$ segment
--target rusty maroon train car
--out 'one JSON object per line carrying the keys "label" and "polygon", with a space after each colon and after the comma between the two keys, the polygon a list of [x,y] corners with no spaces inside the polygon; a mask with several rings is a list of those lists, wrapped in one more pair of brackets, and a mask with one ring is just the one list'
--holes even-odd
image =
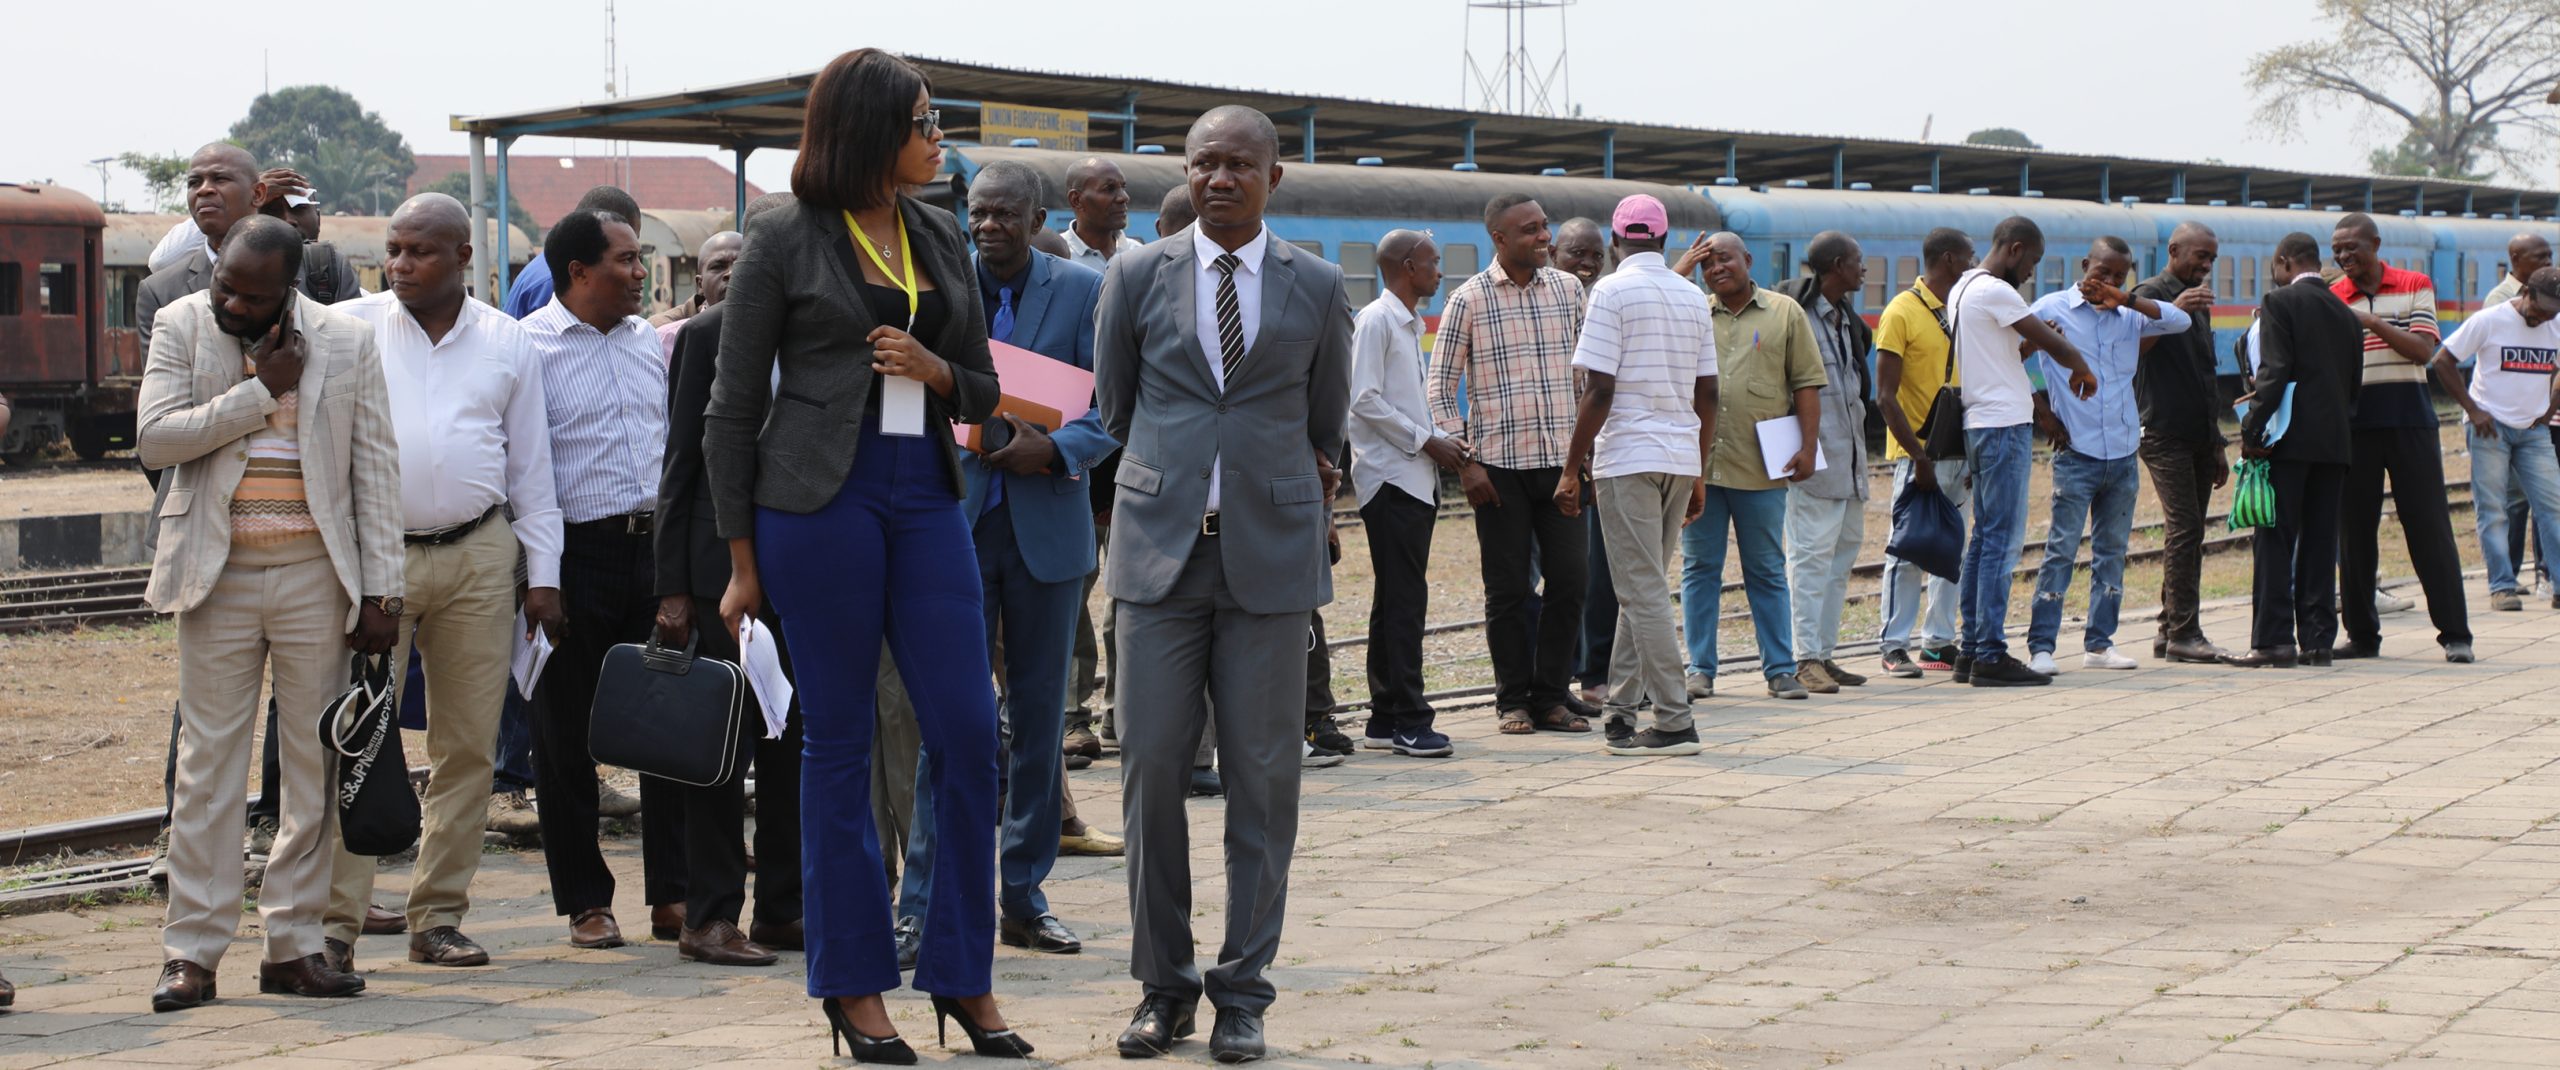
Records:
{"label": "rusty maroon train car", "polygon": [[59,185],[0,183],[0,394],[9,397],[14,414],[5,439],[0,439],[0,457],[15,462],[32,458],[58,439],[66,439],[84,459],[131,446],[141,365],[138,337],[131,331],[107,329],[101,235],[105,218],[98,204],[81,194]]}

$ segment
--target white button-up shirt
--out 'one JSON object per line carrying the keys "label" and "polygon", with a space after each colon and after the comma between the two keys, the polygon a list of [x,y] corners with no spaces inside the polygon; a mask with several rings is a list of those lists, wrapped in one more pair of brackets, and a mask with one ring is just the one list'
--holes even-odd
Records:
{"label": "white button-up shirt", "polygon": [[1387,291],[1361,309],[1355,319],[1353,339],[1352,396],[1347,434],[1354,453],[1353,475],[1358,501],[1364,508],[1383,487],[1392,486],[1426,504],[1437,505],[1437,479],[1434,462],[1421,451],[1434,435],[1425,392],[1425,365],[1420,346],[1422,319],[1395,294]]}
{"label": "white button-up shirt", "polygon": [[[1212,382],[1223,392],[1225,370],[1218,322],[1217,299],[1221,276],[1214,263],[1228,252],[1194,227],[1192,231],[1195,250],[1195,328]],[[1241,261],[1232,278],[1239,304],[1243,349],[1249,353],[1259,332],[1261,313],[1261,272],[1271,235],[1267,227],[1233,254]],[[1223,471],[1221,458],[1213,462],[1212,478],[1205,507],[1211,514],[1220,510]]]}
{"label": "white button-up shirt", "polygon": [[1139,248],[1142,243],[1128,236],[1125,231],[1116,236],[1114,248],[1108,253],[1086,244],[1071,224],[1062,230],[1064,241],[1071,253],[1070,259],[1074,262],[1091,268],[1098,273],[1105,270],[1109,257]]}
{"label": "white button-up shirt", "polygon": [[540,368],[549,423],[557,499],[565,522],[574,524],[655,510],[666,430],[667,374],[655,330],[637,315],[625,317],[609,331],[598,331],[571,312],[556,298],[521,322]]}
{"label": "white button-up shirt", "polygon": [[396,297],[386,291],[332,307],[371,324],[380,353],[401,460],[403,526],[411,532],[428,532],[470,522],[502,502],[510,508],[513,529],[527,556],[528,583],[533,587],[558,587],[563,534],[556,499],[542,369],[521,325],[487,303],[466,297],[456,321],[440,341],[433,341]]}

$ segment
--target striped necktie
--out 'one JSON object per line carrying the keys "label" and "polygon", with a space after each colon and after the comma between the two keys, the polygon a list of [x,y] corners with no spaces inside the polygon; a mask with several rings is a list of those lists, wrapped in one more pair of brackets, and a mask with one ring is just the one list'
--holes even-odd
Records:
{"label": "striped necktie", "polygon": [[1220,275],[1216,297],[1216,315],[1222,359],[1221,390],[1232,385],[1232,379],[1245,354],[1245,343],[1240,304],[1234,276],[1242,261],[1232,253],[1223,253],[1212,263]]}

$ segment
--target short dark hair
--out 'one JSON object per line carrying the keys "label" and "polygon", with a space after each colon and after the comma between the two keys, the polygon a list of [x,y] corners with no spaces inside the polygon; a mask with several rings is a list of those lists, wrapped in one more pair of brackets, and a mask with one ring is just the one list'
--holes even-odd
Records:
{"label": "short dark hair", "polygon": [[1829,230],[1818,234],[1808,243],[1804,256],[1804,264],[1815,275],[1828,274],[1858,249],[1855,240],[1844,232]]}
{"label": "short dark hair", "polygon": [[2034,221],[2023,216],[2012,216],[2003,220],[1995,227],[1992,240],[1995,248],[2025,242],[2033,242],[2041,245],[2044,239],[2040,228]]}
{"label": "short dark hair", "polygon": [[225,236],[222,247],[225,256],[275,254],[280,257],[284,277],[288,284],[298,279],[303,255],[303,239],[299,230],[289,222],[273,216],[254,215],[235,223]]}
{"label": "short dark hair", "polygon": [[1484,222],[1489,231],[1496,227],[1501,216],[1519,205],[1532,202],[1536,199],[1530,195],[1519,193],[1504,193],[1496,196],[1489,201],[1485,209]]}
{"label": "short dark hair", "polygon": [[1170,224],[1169,231],[1178,231],[1190,226],[1197,218],[1186,186],[1177,185],[1167,191],[1159,205],[1159,219]]}
{"label": "short dark hair", "polygon": [[2322,259],[2321,246],[2309,233],[2297,231],[2286,235],[2277,242],[2274,249],[2276,255],[2296,264],[2319,264]]}
{"label": "short dark hair", "polygon": [[600,185],[587,190],[576,205],[576,210],[611,212],[636,228],[641,210],[633,196],[620,188],[609,185]]}
{"label": "short dark hair", "polygon": [[791,190],[800,200],[823,211],[860,211],[879,207],[895,197],[888,185],[898,156],[914,133],[913,100],[932,91],[925,72],[891,52],[867,47],[840,54],[823,69],[809,88],[799,153],[791,172]]}
{"label": "short dark hair", "polygon": [[1970,237],[1961,229],[1950,227],[1936,227],[1925,236],[1922,248],[1925,263],[1932,263],[1943,257],[1967,252],[1972,244]]}
{"label": "short dark hair", "polygon": [[2343,215],[2332,230],[2354,230],[2373,238],[2378,242],[2380,237],[2377,223],[2370,215],[2360,212],[2354,212]]}
{"label": "short dark hair", "polygon": [[2102,235],[2093,240],[2092,245],[2093,249],[2101,247],[2120,255],[2131,257],[2132,251],[2128,243],[2123,238],[2113,235]]}
{"label": "short dark hair", "polygon": [[609,241],[605,228],[610,222],[630,226],[630,221],[614,213],[595,210],[574,210],[559,221],[546,236],[543,251],[544,260],[552,275],[555,290],[565,292],[569,284],[571,263],[594,265],[604,258]]}

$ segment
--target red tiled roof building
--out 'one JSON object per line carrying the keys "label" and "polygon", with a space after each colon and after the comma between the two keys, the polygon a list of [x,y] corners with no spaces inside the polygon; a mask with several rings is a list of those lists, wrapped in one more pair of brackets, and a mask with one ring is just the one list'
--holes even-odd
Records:
{"label": "red tiled roof building", "polygon": [[[691,210],[735,208],[735,173],[716,160],[698,156],[564,157],[509,154],[509,194],[542,226],[547,228],[572,209],[587,190],[598,185],[616,185],[629,192],[644,209]],[[468,172],[468,155],[419,155],[406,191],[412,195],[451,174]],[[749,182],[745,197],[752,202],[764,192]]]}

